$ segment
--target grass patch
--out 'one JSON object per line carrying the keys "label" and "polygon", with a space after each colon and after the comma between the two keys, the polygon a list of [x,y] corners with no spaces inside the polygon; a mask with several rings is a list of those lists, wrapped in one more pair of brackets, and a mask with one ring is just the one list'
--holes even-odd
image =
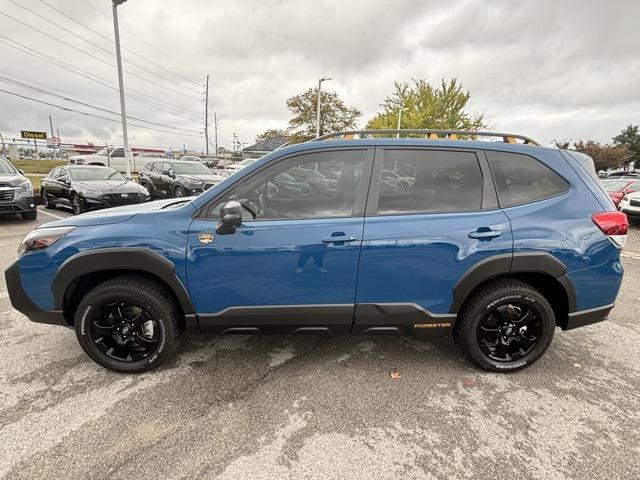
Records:
{"label": "grass patch", "polygon": [[27,174],[26,176],[31,182],[33,186],[34,192],[36,196],[39,196],[40,192],[41,182],[42,177],[39,175],[29,175]]}
{"label": "grass patch", "polygon": [[26,174],[34,173],[39,174],[46,174],[52,169],[58,166],[66,165],[67,164],[66,160],[18,160],[10,162],[18,169],[22,169]]}

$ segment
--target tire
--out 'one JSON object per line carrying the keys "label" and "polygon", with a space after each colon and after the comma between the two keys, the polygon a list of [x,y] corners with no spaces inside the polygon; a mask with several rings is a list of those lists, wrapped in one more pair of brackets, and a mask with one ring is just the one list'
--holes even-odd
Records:
{"label": "tire", "polygon": [[[83,297],[75,313],[75,329],[77,338],[82,348],[89,357],[101,366],[118,372],[135,373],[147,371],[158,367],[161,363],[174,356],[178,348],[182,330],[179,323],[178,309],[174,301],[159,284],[144,278],[132,276],[116,277],[98,285]],[[149,313],[153,332],[153,347],[144,357],[125,360],[114,358],[115,353],[108,355],[108,346],[117,342],[114,338],[122,339],[122,334],[127,333],[123,328],[119,330],[116,317],[105,317],[105,312],[109,312],[114,304],[123,305],[123,316],[136,317],[136,312],[127,315],[127,309],[131,305],[137,305]],[[144,331],[144,324],[136,330],[132,329],[128,332],[133,334],[128,345],[137,345],[135,338],[140,338],[140,332]],[[111,328],[110,335],[95,331],[99,324],[101,329]],[[117,328],[106,326],[110,320]],[[143,347],[131,347],[133,351]]]}
{"label": "tire", "polygon": [[185,197],[186,195],[186,193],[183,187],[179,185],[175,187],[173,191],[173,196],[174,198],[178,198]]}
{"label": "tire", "polygon": [[513,372],[529,366],[537,361],[545,352],[551,343],[556,325],[554,312],[550,304],[540,292],[524,282],[510,279],[493,280],[482,287],[467,300],[460,313],[454,331],[454,339],[463,352],[475,365],[484,370],[494,372]]}
{"label": "tire", "polygon": [[71,206],[74,214],[77,215],[84,213],[86,209],[83,204],[83,202],[80,196],[76,193],[74,193],[71,198]]}
{"label": "tire", "polygon": [[46,190],[42,190],[41,192],[41,196],[43,205],[46,209],[55,209],[56,207],[55,203],[51,202],[47,193],[46,194]]}
{"label": "tire", "polygon": [[634,218],[635,217],[631,217],[627,216],[628,220],[629,224],[630,224],[634,226],[640,226],[640,219]]}
{"label": "tire", "polygon": [[22,219],[25,220],[35,220],[37,217],[37,210],[33,210],[35,211],[25,212],[20,214]]}

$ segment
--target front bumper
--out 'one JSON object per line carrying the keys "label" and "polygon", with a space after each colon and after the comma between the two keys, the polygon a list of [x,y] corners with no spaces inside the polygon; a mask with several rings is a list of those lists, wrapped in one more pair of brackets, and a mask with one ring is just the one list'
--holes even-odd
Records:
{"label": "front bumper", "polygon": [[44,310],[35,305],[23,289],[20,278],[18,260],[5,270],[5,278],[10,301],[13,307],[34,322],[70,327],[61,310]]}
{"label": "front bumper", "polygon": [[35,198],[32,196],[28,197],[22,197],[16,198],[10,201],[4,201],[0,200],[0,214],[7,214],[24,213],[36,211],[36,207]]}
{"label": "front bumper", "polygon": [[631,206],[626,202],[622,202],[619,209],[629,217],[636,218],[640,218],[640,207]]}
{"label": "front bumper", "polygon": [[152,200],[150,196],[141,194],[127,194],[127,197],[123,197],[118,194],[109,194],[98,197],[81,197],[86,210],[91,210],[107,208],[121,206],[134,205]]}

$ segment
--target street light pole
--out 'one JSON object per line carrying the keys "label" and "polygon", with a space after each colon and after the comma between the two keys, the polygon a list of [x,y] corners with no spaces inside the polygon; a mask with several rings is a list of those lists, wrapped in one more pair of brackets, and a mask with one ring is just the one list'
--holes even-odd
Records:
{"label": "street light pole", "polygon": [[[399,109],[398,115],[397,130],[401,130],[401,126],[402,112],[407,109],[404,107],[400,106]],[[396,138],[400,138],[400,132],[397,132]]]}
{"label": "street light pole", "polygon": [[333,79],[330,77],[323,77],[318,80],[317,106],[317,117],[316,134],[316,138],[320,137],[321,129],[321,86],[324,81],[328,81]]}
{"label": "street light pole", "polygon": [[129,147],[126,118],[125,99],[123,80],[122,62],[121,57],[120,43],[118,22],[117,11],[117,7],[127,0],[112,0],[112,8],[114,25],[114,29],[116,52],[117,67],[118,73],[119,89],[123,136],[123,144],[126,163],[125,173],[128,178],[131,174],[132,153]]}

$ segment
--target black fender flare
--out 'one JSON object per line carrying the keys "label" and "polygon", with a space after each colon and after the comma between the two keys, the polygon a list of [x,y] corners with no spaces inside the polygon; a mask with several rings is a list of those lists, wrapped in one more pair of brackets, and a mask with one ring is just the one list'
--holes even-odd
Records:
{"label": "black fender flare", "polygon": [[68,258],[59,268],[53,280],[51,289],[54,297],[55,309],[62,309],[65,295],[70,283],[82,276],[90,273],[114,270],[128,270],[144,272],[159,277],[169,286],[178,300],[185,315],[194,314],[194,308],[185,287],[176,275],[175,266],[169,259],[154,251],[143,247],[121,247],[117,248],[102,248],[84,251],[78,253]]}
{"label": "black fender flare", "polygon": [[453,290],[453,301],[450,309],[450,313],[457,313],[468,296],[476,287],[485,281],[496,277],[513,273],[540,273],[549,275],[555,278],[563,287],[567,296],[569,313],[576,311],[576,296],[574,286],[566,274],[566,265],[548,252],[517,252],[512,254],[501,254],[489,257],[479,262],[469,269],[457,282]]}

